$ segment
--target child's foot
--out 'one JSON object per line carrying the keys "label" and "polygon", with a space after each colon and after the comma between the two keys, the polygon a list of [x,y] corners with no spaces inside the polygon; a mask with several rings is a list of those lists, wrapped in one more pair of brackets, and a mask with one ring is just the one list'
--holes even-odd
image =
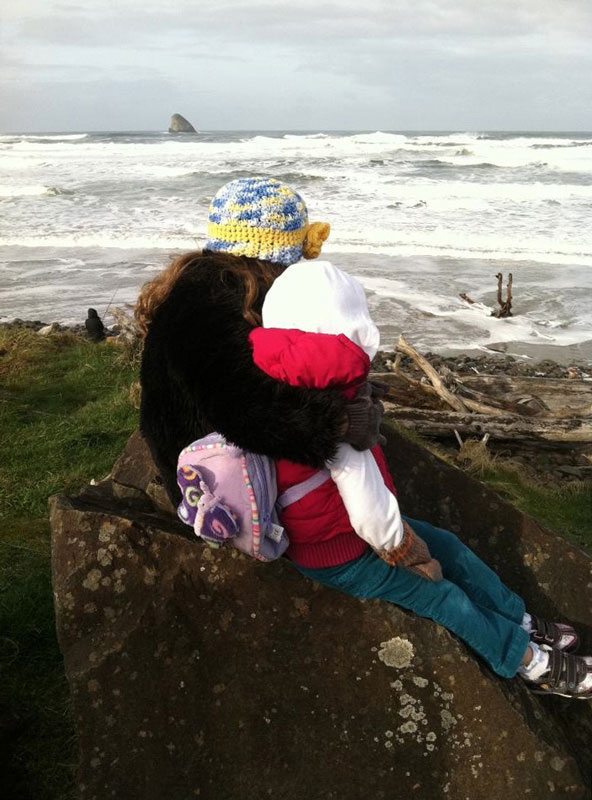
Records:
{"label": "child's foot", "polygon": [[529,633],[531,641],[539,645],[545,645],[549,647],[569,653],[575,652],[579,645],[579,639],[578,635],[573,627],[565,623],[549,622],[540,617],[533,615],[525,615],[525,622],[524,627]]}
{"label": "child's foot", "polygon": [[527,673],[522,675],[529,684],[532,692],[538,694],[552,694],[574,699],[592,699],[592,657],[581,657],[542,645],[540,649],[548,656],[547,666],[543,673],[534,680],[530,679]]}

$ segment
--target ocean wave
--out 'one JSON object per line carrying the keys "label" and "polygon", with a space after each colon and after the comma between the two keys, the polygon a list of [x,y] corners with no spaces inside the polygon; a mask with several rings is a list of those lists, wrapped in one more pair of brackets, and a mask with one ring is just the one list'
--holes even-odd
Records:
{"label": "ocean wave", "polygon": [[186,177],[198,174],[198,171],[195,165],[191,166],[184,166],[180,167],[163,165],[154,165],[146,166],[142,165],[138,167],[138,171],[143,175],[162,179],[173,178]]}
{"label": "ocean wave", "polygon": [[[280,137],[266,136],[262,134],[258,134],[251,137],[246,137],[241,140],[241,143],[255,143],[259,142],[264,143],[276,143],[284,141],[289,141],[284,137]],[[296,136],[292,138],[307,138],[305,137],[296,137]]]}
{"label": "ocean wave", "polygon": [[392,201],[411,200],[416,202],[422,200],[439,203],[439,208],[453,210],[465,207],[467,201],[474,201],[480,204],[487,204],[541,203],[549,200],[568,201],[582,203],[592,201],[592,185],[583,184],[495,182],[481,182],[461,180],[433,181],[427,178],[417,179],[412,182],[403,182],[398,178],[389,178],[382,187],[370,186],[369,191],[375,191],[381,188],[386,198]]}
{"label": "ocean wave", "polygon": [[571,148],[588,147],[592,147],[592,141],[589,140],[585,141],[580,140],[564,143],[539,143],[531,144],[530,147],[532,149],[554,149]]}
{"label": "ocean wave", "polygon": [[73,191],[56,187],[40,185],[26,185],[24,186],[0,186],[0,197],[6,198],[32,196],[40,196],[45,195],[49,196],[66,195],[73,194]]}
{"label": "ocean wave", "polygon": [[89,234],[78,234],[50,236],[45,235],[20,237],[16,236],[10,236],[0,237],[0,246],[35,248],[67,249],[72,248],[86,248],[144,250],[194,250],[200,245],[195,238],[191,238],[186,235],[161,235],[127,236],[123,234],[119,236],[115,236],[105,233],[91,233]]}
{"label": "ocean wave", "polygon": [[[510,152],[512,153],[485,151],[476,153],[468,152],[457,152],[451,155],[429,160],[435,163],[445,164],[455,168],[480,167],[486,166],[492,168],[519,170],[520,169],[545,169],[550,167],[557,170],[573,171],[574,167],[572,162],[560,163],[557,159],[552,163],[535,158],[527,153]],[[592,161],[590,164],[581,163],[582,172],[592,170]],[[413,162],[417,167],[429,162],[418,159]]]}
{"label": "ocean wave", "polygon": [[329,138],[329,134],[323,133],[315,133],[313,134],[285,134],[282,138],[286,140],[313,140],[324,139]]}
{"label": "ocean wave", "polygon": [[321,167],[325,177],[344,167],[360,168],[371,163],[372,168],[396,169],[412,160],[419,169],[429,160],[428,169],[440,161],[454,168],[497,168],[541,170],[589,176],[592,172],[592,140],[580,142],[591,146],[563,146],[568,143],[559,139],[535,141],[522,137],[512,139],[480,138],[475,134],[455,134],[448,136],[410,136],[377,131],[373,133],[344,135],[328,134],[287,134],[277,137],[259,134],[229,141],[183,141],[159,139],[152,141],[107,141],[91,137],[76,143],[75,152],[71,143],[60,138],[45,141],[20,139],[12,144],[0,140],[0,147],[4,148],[2,163],[13,169],[5,157],[22,157],[31,161],[21,164],[26,168],[36,162],[37,166],[76,168],[77,173],[92,165],[94,173],[99,168],[114,179],[140,173],[161,179],[206,174],[227,174],[237,170],[248,172],[278,170],[284,172],[299,171],[286,169],[285,160],[300,162],[303,173],[314,174],[316,167]]}
{"label": "ocean wave", "polygon": [[8,155],[3,151],[0,161],[0,171],[21,171],[42,165],[44,162],[40,159],[33,158],[28,156],[20,156]]}
{"label": "ocean wave", "polygon": [[476,137],[478,141],[486,141],[513,146],[533,143],[534,138],[536,144],[552,146],[556,144],[561,145],[572,144],[576,145],[592,143],[592,136],[588,135],[571,137],[561,136],[541,136],[522,134],[507,135],[494,134],[480,134]]}
{"label": "ocean wave", "polygon": [[375,131],[377,132],[369,133],[355,134],[343,137],[343,139],[362,144],[402,144],[408,141],[408,136],[401,134],[387,133],[380,131]]}
{"label": "ocean wave", "polygon": [[42,142],[63,141],[76,141],[88,138],[89,134],[87,133],[83,133],[79,134],[25,134],[3,135],[0,136],[0,142],[9,139],[16,141],[38,141]]}
{"label": "ocean wave", "polygon": [[447,168],[451,170],[455,170],[474,169],[478,168],[483,169],[504,169],[503,167],[489,162],[478,162],[464,163],[446,159],[428,159],[424,160],[406,161],[405,163],[413,167],[418,170],[425,168]]}
{"label": "ocean wave", "polygon": [[340,241],[328,242],[323,249],[328,253],[373,253],[388,256],[430,256],[457,260],[474,259],[510,262],[533,262],[552,265],[589,266],[592,264],[592,252],[583,250],[576,245],[570,246],[565,244],[560,251],[552,239],[537,243],[524,242],[518,247],[515,241],[505,240],[501,237],[464,234],[450,235],[445,231],[421,232],[421,234],[400,232],[397,239],[393,239],[391,231],[381,233],[369,234],[365,242],[354,236],[348,241],[346,236],[341,236]]}

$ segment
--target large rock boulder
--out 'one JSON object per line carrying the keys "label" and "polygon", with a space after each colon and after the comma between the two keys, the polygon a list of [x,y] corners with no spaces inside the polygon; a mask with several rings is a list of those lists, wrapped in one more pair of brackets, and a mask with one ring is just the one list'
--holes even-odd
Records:
{"label": "large rock boulder", "polygon": [[[590,706],[531,695],[519,681],[500,681],[443,628],[384,603],[354,599],[308,582],[284,561],[261,565],[231,550],[214,551],[195,541],[174,517],[144,443],[136,434],[107,480],[74,498],[54,497],[51,502],[53,574],[58,632],[71,689],[80,750],[78,797],[90,800],[162,800],[263,798],[356,800],[362,798],[448,797],[452,800],[539,797],[589,798]],[[501,551],[500,564],[511,583],[531,599],[585,620],[591,597],[590,558],[517,512],[484,487],[388,429],[388,448],[404,508],[454,527],[489,553]],[[565,570],[561,581],[547,563],[560,552],[568,553],[556,568]],[[584,580],[570,592],[559,584]]]}
{"label": "large rock boulder", "polygon": [[173,114],[170,121],[168,132],[171,133],[197,133],[197,131],[189,121],[180,114]]}

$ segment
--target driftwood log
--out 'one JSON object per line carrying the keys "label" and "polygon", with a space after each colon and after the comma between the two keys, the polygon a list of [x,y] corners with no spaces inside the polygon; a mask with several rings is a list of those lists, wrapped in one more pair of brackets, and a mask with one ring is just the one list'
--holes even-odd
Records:
{"label": "driftwood log", "polygon": [[[571,379],[548,379],[483,375],[457,375],[445,367],[437,371],[404,337],[400,337],[396,347],[397,357],[392,372],[377,374],[373,376],[389,385],[385,401],[386,415],[428,436],[446,438],[461,434],[507,441],[513,440],[581,445],[592,444],[592,385]],[[422,375],[420,379],[401,370],[401,356],[409,357]]]}
{"label": "driftwood log", "polygon": [[497,300],[499,308],[492,311],[492,316],[499,318],[506,318],[512,316],[512,286],[513,278],[512,273],[509,273],[508,281],[506,289],[506,300],[502,301],[502,289],[503,275],[501,272],[496,274],[497,282]]}
{"label": "driftwood log", "polygon": [[399,407],[393,408],[387,402],[385,414],[405,427],[415,429],[428,436],[450,438],[456,430],[462,435],[481,437],[488,433],[491,438],[505,441],[514,440],[555,443],[559,444],[576,443],[583,444],[592,442],[592,420],[522,417],[515,415],[508,415],[492,417],[485,414],[465,414],[453,411]]}
{"label": "driftwood log", "polygon": [[[497,301],[499,308],[495,308],[491,310],[490,315],[499,318],[505,318],[513,316],[512,310],[512,293],[513,275],[509,272],[508,281],[506,288],[506,299],[502,300],[502,293],[503,273],[496,273],[497,285]],[[477,303],[465,291],[458,295],[463,301],[472,306],[478,306],[485,308],[481,303]]]}

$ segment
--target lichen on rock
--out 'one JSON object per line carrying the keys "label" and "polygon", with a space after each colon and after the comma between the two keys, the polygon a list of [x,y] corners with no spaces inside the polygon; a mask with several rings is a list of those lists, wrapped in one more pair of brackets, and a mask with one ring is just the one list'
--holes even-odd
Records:
{"label": "lichen on rock", "polygon": [[414,649],[412,644],[409,640],[399,637],[393,637],[393,638],[380,644],[380,649],[378,652],[379,659],[387,666],[402,669],[408,668],[412,662],[414,654]]}

